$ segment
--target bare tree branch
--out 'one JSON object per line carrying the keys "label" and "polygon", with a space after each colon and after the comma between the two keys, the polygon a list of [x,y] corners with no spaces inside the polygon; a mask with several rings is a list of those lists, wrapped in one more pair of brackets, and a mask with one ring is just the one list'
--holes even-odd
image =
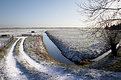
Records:
{"label": "bare tree branch", "polygon": [[112,49],[112,54],[115,56],[117,56],[116,45],[119,43],[120,39],[120,31],[118,30],[121,26],[121,8],[120,3],[121,5],[121,0],[87,0],[88,2],[84,4],[77,4],[79,7],[84,13],[85,15],[85,13],[88,14],[88,21],[93,22],[95,21],[97,23],[95,24],[97,28],[98,27],[96,30],[96,32],[99,31],[100,33],[100,38],[101,36],[103,40],[106,44],[106,46],[110,47],[111,51]]}

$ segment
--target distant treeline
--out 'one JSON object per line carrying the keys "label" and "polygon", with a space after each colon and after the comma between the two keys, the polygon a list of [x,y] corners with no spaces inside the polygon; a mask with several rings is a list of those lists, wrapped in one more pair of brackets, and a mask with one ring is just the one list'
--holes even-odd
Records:
{"label": "distant treeline", "polygon": [[28,27],[24,28],[18,27],[12,27],[10,28],[0,28],[1,29],[73,29],[77,28],[77,29],[82,27]]}
{"label": "distant treeline", "polygon": [[[3,27],[4,28],[0,27],[0,29],[99,29],[95,27],[86,27],[82,26],[84,27],[24,27],[26,28],[20,27],[13,27],[5,28]],[[117,24],[119,25],[114,25],[110,27],[107,26],[105,29],[110,29],[108,28],[113,29],[121,30],[121,24]],[[101,29],[101,28],[100,27],[100,29]]]}

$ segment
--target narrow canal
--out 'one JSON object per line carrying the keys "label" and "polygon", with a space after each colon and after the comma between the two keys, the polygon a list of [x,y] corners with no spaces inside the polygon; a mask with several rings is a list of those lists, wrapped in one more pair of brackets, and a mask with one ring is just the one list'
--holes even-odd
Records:
{"label": "narrow canal", "polygon": [[48,52],[53,59],[61,63],[63,63],[69,65],[75,65],[75,64],[61,54],[61,52],[57,47],[49,38],[46,33],[43,33],[43,40],[46,47],[48,51]]}

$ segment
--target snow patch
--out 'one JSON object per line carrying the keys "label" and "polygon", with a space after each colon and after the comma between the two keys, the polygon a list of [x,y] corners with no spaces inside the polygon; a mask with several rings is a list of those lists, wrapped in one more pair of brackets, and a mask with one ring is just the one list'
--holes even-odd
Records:
{"label": "snow patch", "polygon": [[9,79],[10,80],[27,80],[27,77],[24,75],[23,74],[18,67],[17,63],[13,55],[13,51],[15,46],[20,39],[20,37],[12,46],[6,58],[5,65],[6,63],[5,67],[5,71]]}

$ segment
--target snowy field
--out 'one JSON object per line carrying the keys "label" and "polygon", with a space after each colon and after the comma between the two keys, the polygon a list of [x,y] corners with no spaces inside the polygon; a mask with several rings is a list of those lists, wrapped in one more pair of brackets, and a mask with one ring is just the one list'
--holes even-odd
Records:
{"label": "snowy field", "polygon": [[8,38],[0,38],[0,48],[4,43],[6,41],[10,39]]}
{"label": "snowy field", "polygon": [[39,34],[43,31],[45,30],[43,29],[0,29],[0,35],[3,34],[8,34],[16,36],[18,35],[25,34],[30,34],[32,32],[30,31],[35,31],[37,35],[38,34]]}
{"label": "snowy field", "polygon": [[[58,65],[52,62],[48,62],[48,61],[42,59],[36,54],[29,55],[29,53],[26,53],[24,45],[25,39],[27,37],[18,37],[18,40],[12,45],[11,46],[8,50],[8,54],[6,55],[4,59],[0,60],[0,80],[121,80],[120,72],[113,72],[100,70],[92,69],[91,69],[73,68],[68,66],[64,66]],[[41,30],[39,30],[38,33],[41,33]],[[16,49],[17,49],[17,52],[13,51]],[[30,30],[26,32],[30,32],[32,30]],[[37,58],[36,60],[36,56],[38,56]]]}
{"label": "snowy field", "polygon": [[[100,70],[90,69],[78,69],[77,67],[77,69],[61,66],[56,65],[52,63],[47,63],[49,62],[43,61],[39,62],[39,63],[32,59],[30,55],[29,57],[24,51],[23,45],[25,38],[26,37],[22,37],[20,38],[15,42],[11,48],[9,53],[5,59],[5,64],[2,64],[1,67],[4,68],[4,76],[2,73],[1,80],[102,80],[106,79],[111,80],[120,80],[121,76],[120,78],[120,73],[114,72],[108,72]],[[13,51],[15,47],[15,46],[20,39],[22,39],[21,43],[20,44],[19,51],[20,49],[19,55],[16,55],[16,57],[14,52],[13,54]]]}
{"label": "snowy field", "polygon": [[[67,67],[61,66],[51,63],[49,63],[45,61],[36,62],[36,60],[32,59],[30,55],[29,57],[24,50],[23,44],[25,39],[25,37],[20,37],[12,46],[10,50],[8,55],[7,55],[5,59],[5,63],[1,63],[0,68],[1,71],[1,67],[4,71],[1,75],[0,79],[3,80],[106,80],[104,79],[113,80],[119,80],[121,79],[120,74],[121,73],[115,72],[107,72],[102,70],[88,69],[84,69],[76,68],[78,69]],[[15,55],[14,51],[13,53],[14,48],[16,48],[15,46],[20,39],[22,40],[18,49],[19,49],[19,54],[17,55]]]}
{"label": "snowy field", "polygon": [[[86,29],[69,29],[67,30],[54,30],[48,31],[46,32],[50,38],[58,47],[62,52],[63,55],[70,59],[72,59],[72,61],[79,61],[87,59],[92,59],[97,57],[103,53],[106,48],[104,47],[105,45],[105,43],[104,43],[102,38],[100,37],[96,37],[93,35],[94,36],[90,35],[96,30]],[[98,34],[100,33],[96,33],[96,35]]]}

